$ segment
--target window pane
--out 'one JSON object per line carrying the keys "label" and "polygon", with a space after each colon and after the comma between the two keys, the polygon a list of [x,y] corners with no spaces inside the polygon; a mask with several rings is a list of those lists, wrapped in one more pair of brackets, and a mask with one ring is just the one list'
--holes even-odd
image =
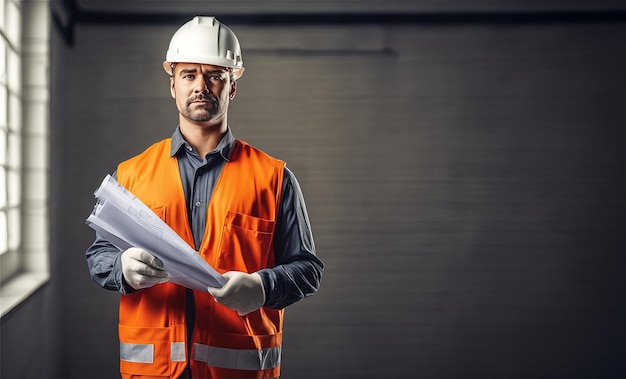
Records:
{"label": "window pane", "polygon": [[15,206],[19,206],[21,199],[21,183],[18,171],[10,170],[9,169],[7,177],[8,183],[7,189],[8,201],[8,206],[11,207]]}
{"label": "window pane", "polygon": [[0,129],[7,130],[8,128],[8,111],[7,113],[8,105],[7,90],[5,86],[0,85]]}
{"label": "window pane", "polygon": [[16,250],[19,248],[20,240],[20,218],[19,207],[11,208],[8,212],[7,222],[8,238],[7,236],[8,244],[8,249],[12,250]]}
{"label": "window pane", "polygon": [[0,209],[4,209],[7,205],[7,199],[8,201],[7,192],[6,174],[6,170],[5,168],[0,166]]}
{"label": "window pane", "polygon": [[5,211],[0,211],[0,254],[2,254],[6,252],[8,248],[8,240],[7,219],[7,215]]}
{"label": "window pane", "polygon": [[8,108],[9,106],[8,116],[9,120],[8,121],[9,130],[13,131],[17,131],[21,130],[22,120],[22,104],[21,100],[17,95],[13,94],[9,94],[9,101]]}
{"label": "window pane", "polygon": [[6,63],[6,59],[7,54],[6,52],[7,48],[6,43],[4,39],[0,37],[0,84],[5,84],[7,80]]}
{"label": "window pane", "polygon": [[16,2],[11,1],[6,4],[5,27],[3,28],[11,44],[17,48],[21,47],[20,46],[21,28],[21,13]]}
{"label": "window pane", "polygon": [[4,131],[2,127],[0,127],[0,166],[4,167],[7,163],[7,137],[6,139],[7,134],[5,130]]}
{"label": "window pane", "polygon": [[21,94],[20,82],[21,84],[21,69],[20,58],[18,54],[11,50],[6,51],[8,55],[7,70],[7,76],[8,87],[11,92],[17,94]]}
{"label": "window pane", "polygon": [[13,168],[19,168],[21,165],[21,141],[19,135],[15,133],[9,133],[8,138],[9,136],[8,145],[8,159],[7,166]]}
{"label": "window pane", "polygon": [[5,7],[6,1],[4,0],[0,0],[0,29],[2,29],[2,31],[5,27]]}

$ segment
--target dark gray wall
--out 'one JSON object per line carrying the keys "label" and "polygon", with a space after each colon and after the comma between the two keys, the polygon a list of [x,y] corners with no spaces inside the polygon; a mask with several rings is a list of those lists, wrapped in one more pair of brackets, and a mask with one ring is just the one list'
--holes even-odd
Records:
{"label": "dark gray wall", "polygon": [[[497,25],[483,24],[258,27],[231,24],[243,46],[246,70],[228,118],[235,135],[286,161],[302,182],[319,253],[327,266],[320,293],[287,309],[282,375],[286,378],[617,378],[626,375],[625,303],[626,203],[626,156],[625,23]],[[58,367],[52,376],[105,378],[117,376],[117,295],[98,288],[88,277],[83,252],[94,236],[83,224],[93,205],[93,191],[118,162],[139,152],[150,143],[170,135],[178,120],[160,64],[174,26],[82,25],[77,26],[75,45],[69,49],[55,36],[53,49],[52,176],[54,275],[58,316]]]}
{"label": "dark gray wall", "polygon": [[52,281],[38,290],[26,301],[3,317],[1,321],[0,377],[8,379],[17,378],[47,378],[56,377],[60,370],[60,346],[62,346],[63,337],[59,330],[62,323],[59,317],[61,313],[58,306],[58,296],[54,293],[57,280]]}

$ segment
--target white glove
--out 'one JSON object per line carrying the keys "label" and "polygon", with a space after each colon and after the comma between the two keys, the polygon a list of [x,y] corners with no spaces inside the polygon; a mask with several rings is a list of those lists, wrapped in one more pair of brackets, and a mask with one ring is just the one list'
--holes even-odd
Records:
{"label": "white glove", "polygon": [[164,269],[162,261],[150,253],[140,248],[133,247],[124,251],[121,256],[122,273],[127,283],[136,290],[153,286],[156,284],[168,281],[168,274]]}
{"label": "white glove", "polygon": [[237,271],[229,271],[222,275],[226,280],[225,284],[220,288],[208,287],[208,291],[215,299],[215,301],[237,311],[240,316],[244,316],[262,307],[265,302],[265,292],[260,275],[256,273],[250,274]]}

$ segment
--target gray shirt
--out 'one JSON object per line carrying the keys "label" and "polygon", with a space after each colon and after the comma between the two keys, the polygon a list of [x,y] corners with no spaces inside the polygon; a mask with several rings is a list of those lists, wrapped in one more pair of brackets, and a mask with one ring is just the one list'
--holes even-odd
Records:
{"label": "gray shirt", "polygon": [[[300,187],[293,173],[285,167],[281,199],[277,218],[274,238],[275,266],[258,272],[262,280],[266,294],[265,308],[281,309],[316,292],[319,287],[324,266],[321,260],[317,257],[308,216]],[[184,139],[178,127],[173,134],[170,155],[177,158],[186,201],[190,225],[197,251],[202,240],[205,229],[207,208],[216,182],[229,157],[235,139],[229,129],[215,149],[202,158]],[[97,283],[104,288],[125,293],[136,292],[123,279],[120,256],[122,252],[102,237],[96,234],[96,240],[87,250],[86,255],[91,277]]]}

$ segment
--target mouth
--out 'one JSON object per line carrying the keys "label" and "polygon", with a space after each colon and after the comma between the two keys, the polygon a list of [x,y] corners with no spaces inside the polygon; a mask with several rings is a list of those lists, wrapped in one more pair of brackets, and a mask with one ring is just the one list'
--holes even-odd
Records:
{"label": "mouth", "polygon": [[204,97],[197,97],[199,98],[192,99],[188,101],[188,104],[214,104],[216,103],[215,99]]}

